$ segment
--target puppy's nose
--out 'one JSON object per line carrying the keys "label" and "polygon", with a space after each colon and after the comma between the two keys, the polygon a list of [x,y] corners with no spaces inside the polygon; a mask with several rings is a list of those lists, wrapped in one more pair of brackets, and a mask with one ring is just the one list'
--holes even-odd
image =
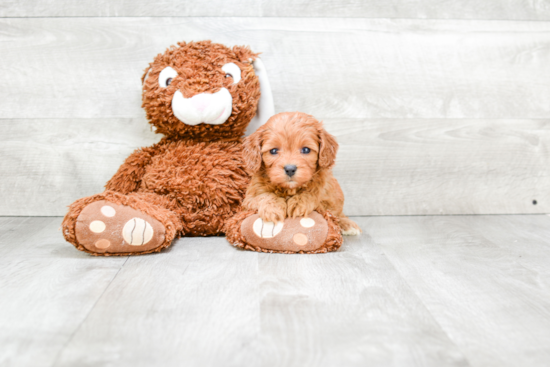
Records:
{"label": "puppy's nose", "polygon": [[285,165],[284,168],[285,171],[288,176],[291,177],[295,174],[297,170],[297,166],[295,165]]}

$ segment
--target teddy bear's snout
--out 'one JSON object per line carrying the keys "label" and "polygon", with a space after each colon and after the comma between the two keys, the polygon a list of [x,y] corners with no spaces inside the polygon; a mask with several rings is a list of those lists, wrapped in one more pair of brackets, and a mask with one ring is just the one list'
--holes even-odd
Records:
{"label": "teddy bear's snout", "polygon": [[191,102],[194,108],[201,112],[202,112],[209,106],[212,101],[213,100],[209,97],[212,96],[204,93],[200,93],[202,94],[197,95],[190,99]]}
{"label": "teddy bear's snout", "polygon": [[188,125],[197,125],[201,123],[216,125],[222,124],[230,117],[232,110],[232,97],[229,91],[225,88],[221,88],[220,90],[214,93],[200,93],[186,99],[180,90],[176,91],[172,99],[172,109],[175,116],[182,122]]}

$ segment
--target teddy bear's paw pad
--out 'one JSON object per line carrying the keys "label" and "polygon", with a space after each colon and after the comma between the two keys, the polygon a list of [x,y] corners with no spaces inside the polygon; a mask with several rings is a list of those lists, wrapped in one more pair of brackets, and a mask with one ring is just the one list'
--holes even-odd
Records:
{"label": "teddy bear's paw pad", "polygon": [[308,217],[294,218],[296,219],[288,218],[283,222],[276,223],[263,221],[257,214],[250,216],[243,221],[241,225],[241,231],[248,243],[253,246],[266,250],[297,252],[307,252],[314,251],[322,247],[327,238],[328,230],[328,225],[323,216],[316,212],[312,212]]}
{"label": "teddy bear's paw pad", "polygon": [[162,245],[165,239],[165,228],[160,222],[146,214],[127,206],[115,204],[102,200],[93,203],[84,208],[77,219],[76,228],[76,235],[78,243],[90,251],[98,253],[118,253],[147,252]]}
{"label": "teddy bear's paw pad", "polygon": [[282,221],[277,223],[264,221],[258,217],[253,224],[253,230],[256,236],[263,238],[270,238],[274,237],[282,231],[284,224]]}

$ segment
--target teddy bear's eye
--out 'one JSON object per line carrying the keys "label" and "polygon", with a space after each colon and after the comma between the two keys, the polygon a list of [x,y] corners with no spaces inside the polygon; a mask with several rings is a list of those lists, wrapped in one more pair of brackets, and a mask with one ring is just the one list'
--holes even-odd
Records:
{"label": "teddy bear's eye", "polygon": [[222,70],[226,73],[225,76],[226,78],[231,77],[233,78],[233,84],[237,84],[241,79],[241,71],[239,67],[234,63],[226,63],[222,68]]}
{"label": "teddy bear's eye", "polygon": [[177,71],[170,67],[167,67],[163,69],[159,75],[159,83],[160,87],[166,88],[173,80],[177,75]]}

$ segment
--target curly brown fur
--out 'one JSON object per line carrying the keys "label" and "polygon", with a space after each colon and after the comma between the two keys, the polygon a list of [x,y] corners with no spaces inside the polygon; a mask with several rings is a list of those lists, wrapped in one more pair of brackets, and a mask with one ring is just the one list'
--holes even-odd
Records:
{"label": "curly brown fur", "polygon": [[[164,139],[155,146],[157,155],[152,154],[147,148],[136,151],[125,163],[106,185],[107,189],[125,193],[128,187],[133,187],[136,192],[153,192],[164,197],[171,202],[170,208],[183,222],[180,235],[193,236],[219,235],[223,233],[222,228],[226,219],[233,215],[243,200],[243,194],[249,182],[249,176],[245,171],[242,156],[242,144],[235,142],[227,142],[197,143],[185,140]],[[145,151],[148,159],[142,159]]]}
{"label": "curly brown fur", "polygon": [[[244,156],[247,167],[252,176],[243,205],[245,209],[256,210],[262,219],[269,222],[281,222],[287,217],[293,218],[306,216],[315,210],[320,213],[329,211],[339,218],[342,234],[360,234],[360,228],[343,214],[344,195],[337,181],[332,174],[332,167],[334,166],[338,145],[334,137],[325,131],[321,123],[312,116],[298,112],[277,114],[244,141]],[[296,167],[295,174],[289,175],[285,169],[289,164]]]}
{"label": "curly brown fur", "polygon": [[[104,200],[117,204],[123,204],[154,217],[166,227],[166,241],[156,251],[168,246],[176,236],[201,236],[222,234],[225,221],[234,215],[240,207],[250,178],[245,170],[242,155],[242,138],[246,128],[256,111],[260,95],[260,86],[251,61],[258,55],[242,45],[231,48],[208,41],[183,43],[171,47],[163,54],[159,54],[147,69],[143,77],[143,106],[150,123],[156,127],[156,132],[166,136],[157,144],[136,150],[120,167],[116,174],[107,183],[105,193],[81,199],[72,204],[63,222],[63,234],[67,240],[80,250],[90,252],[79,245],[75,229],[75,223],[81,211],[92,202]],[[180,91],[186,99],[201,93],[212,94],[217,92],[226,87],[232,97],[232,111],[226,121],[217,125],[204,124],[188,125],[179,120],[173,112],[171,102],[176,91]],[[159,85],[159,73],[168,66],[178,73],[165,88]],[[241,80],[237,83],[222,70],[222,65],[233,63],[241,69]],[[112,254],[104,253],[98,255],[122,255],[143,253],[137,249],[133,252]]]}

